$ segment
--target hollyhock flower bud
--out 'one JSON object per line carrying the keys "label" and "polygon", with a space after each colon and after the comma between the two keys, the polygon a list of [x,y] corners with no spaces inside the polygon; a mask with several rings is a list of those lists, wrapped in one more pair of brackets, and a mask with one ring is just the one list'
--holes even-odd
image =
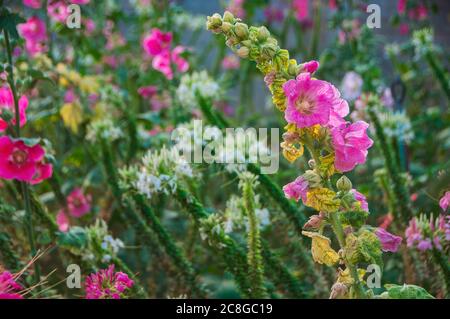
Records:
{"label": "hollyhock flower bud", "polygon": [[347,192],[351,190],[352,188],[352,182],[344,175],[337,181],[336,186],[338,189],[339,190],[343,192]]}
{"label": "hollyhock flower bud", "polygon": [[[229,11],[225,11],[223,15],[223,21],[226,22],[230,23],[234,23],[235,19],[234,15],[230,12]],[[219,16],[220,18],[220,15]]]}
{"label": "hollyhock flower bud", "polygon": [[378,228],[375,232],[380,241],[382,246],[382,250],[385,252],[396,252],[402,241],[402,238],[398,236],[392,234],[386,231],[386,230],[382,228]]}
{"label": "hollyhock flower bud", "polygon": [[338,299],[342,298],[346,296],[348,292],[348,289],[346,285],[342,283],[334,283],[331,289],[330,299]]}
{"label": "hollyhock flower bud", "polygon": [[308,62],[306,62],[300,65],[301,69],[301,72],[308,72],[312,74],[319,68],[319,62],[314,60]]}
{"label": "hollyhock flower bud", "polygon": [[321,224],[323,220],[319,215],[312,215],[306,223],[305,223],[303,227],[304,229],[308,229],[313,228],[311,229],[316,229],[320,228]]}
{"label": "hollyhock flower bud", "polygon": [[270,33],[266,27],[264,26],[262,26],[258,28],[258,30],[257,37],[258,41],[263,42],[269,38],[270,37]]}
{"label": "hollyhock flower bud", "polygon": [[[11,122],[14,126],[16,124],[15,111],[14,100],[12,92],[9,87],[3,86],[5,87],[0,87],[0,112],[2,115],[6,111],[10,112],[10,115],[12,115]],[[25,95],[19,98],[18,104],[19,108],[20,127],[23,127],[26,123],[27,119],[26,118],[26,110],[28,106],[28,99]],[[4,118],[0,118],[0,132],[4,132],[8,126],[8,122]]]}
{"label": "hollyhock flower bud", "polygon": [[236,52],[239,57],[242,58],[247,58],[250,52],[249,48],[245,47],[246,46],[241,46]]}
{"label": "hollyhock flower bud", "polygon": [[304,204],[306,202],[307,198],[307,194],[309,187],[308,182],[301,176],[296,178],[293,182],[286,184],[283,188],[286,198],[290,199],[294,199],[297,201],[301,198]]}
{"label": "hollyhock flower bud", "polygon": [[59,231],[63,232],[67,232],[68,231],[70,226],[70,222],[68,217],[64,211],[65,210],[60,210],[57,215],[56,218],[56,222],[58,226]]}
{"label": "hollyhock flower bud", "polygon": [[313,170],[307,170],[302,176],[308,183],[310,187],[315,188],[320,187],[321,185],[322,179],[318,173],[317,173]]}
{"label": "hollyhock flower bud", "polygon": [[237,23],[236,23],[234,27],[234,31],[236,35],[237,36],[242,39],[246,39],[248,36],[249,32],[247,24],[239,22]]}
{"label": "hollyhock flower bud", "polygon": [[220,28],[222,24],[222,20],[221,16],[217,13],[216,13],[212,16],[208,16],[206,26],[207,26],[207,30],[210,30],[215,33],[219,33],[220,32]]}
{"label": "hollyhock flower bud", "polygon": [[231,23],[227,22],[223,22],[221,27],[223,32],[226,33],[230,32],[233,26]]}
{"label": "hollyhock flower bud", "polygon": [[343,124],[336,127],[332,128],[331,132],[332,140],[332,144],[335,150],[335,165],[336,169],[342,172],[350,171],[358,164],[364,164],[366,160],[368,149],[372,146],[373,142],[367,135],[366,131],[369,125],[363,121],[358,121],[351,124]]}

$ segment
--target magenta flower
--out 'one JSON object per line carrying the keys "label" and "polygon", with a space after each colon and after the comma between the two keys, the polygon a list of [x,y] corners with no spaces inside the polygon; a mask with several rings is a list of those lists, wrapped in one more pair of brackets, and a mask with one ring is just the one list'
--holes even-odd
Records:
{"label": "magenta flower", "polygon": [[[0,88],[0,114],[5,109],[10,111],[13,116],[11,122],[14,126],[16,124],[15,115],[15,111],[14,100],[12,92],[9,87],[4,86]],[[28,106],[28,98],[25,96],[20,97],[18,102],[19,110],[20,126],[23,127],[26,123],[26,110]],[[4,132],[8,127],[8,123],[0,117],[0,132]]]}
{"label": "magenta flower", "polygon": [[149,85],[151,86],[145,86],[138,88],[138,94],[144,98],[146,98],[147,99],[152,97],[157,93],[158,89],[156,86],[155,86]]}
{"label": "magenta flower", "polygon": [[309,19],[309,0],[293,0],[292,5],[293,8],[296,14],[296,19],[301,22],[302,22]]}
{"label": "magenta flower", "polygon": [[368,203],[365,196],[361,193],[356,190],[357,189],[352,189],[351,192],[354,196],[355,200],[359,202],[360,204],[361,209],[367,212],[369,212],[368,205]]}
{"label": "magenta flower", "polygon": [[301,64],[302,72],[307,72],[311,74],[313,74],[319,67],[319,62],[315,60],[312,60]]}
{"label": "magenta flower", "polygon": [[20,291],[24,288],[19,284],[17,283],[15,278],[14,277],[11,273],[7,271],[4,271],[0,273],[0,299],[23,299],[23,297],[20,293]]}
{"label": "magenta flower", "polygon": [[245,18],[246,12],[243,6],[245,1],[246,0],[230,0],[230,1],[226,10],[230,12],[236,17],[241,19]]}
{"label": "magenta flower", "polygon": [[335,165],[336,169],[342,172],[346,172],[351,170],[358,164],[364,164],[366,160],[368,149],[372,146],[373,142],[367,135],[366,131],[369,125],[363,121],[358,121],[351,124],[343,124],[337,127],[332,128],[331,132],[332,138],[332,144],[335,151]]}
{"label": "magenta flower", "polygon": [[332,106],[341,103],[339,98],[336,94],[332,85],[325,81],[312,79],[310,73],[306,72],[301,74],[294,80],[289,80],[282,86],[287,99],[287,107],[285,113],[285,117],[287,122],[296,124],[299,128],[308,127],[318,124],[323,125],[328,124]]}
{"label": "magenta flower", "polygon": [[421,251],[431,250],[433,247],[432,242],[429,238],[425,238],[427,239],[420,240],[418,244],[417,245],[417,249]]}
{"label": "magenta flower", "polygon": [[413,247],[416,242],[422,239],[422,237],[420,229],[418,227],[417,220],[414,216],[409,222],[409,225],[405,231],[405,235],[407,240],[407,246],[409,247]]}
{"label": "magenta flower", "polygon": [[439,204],[443,211],[446,212],[450,204],[450,191],[446,191],[446,192],[442,198],[440,199]]}
{"label": "magenta flower", "polygon": [[397,0],[397,10],[398,14],[404,14],[406,10],[406,4],[407,0]]}
{"label": "magenta flower", "polygon": [[172,32],[163,33],[160,29],[154,28],[149,35],[144,38],[142,44],[145,51],[147,53],[151,56],[155,56],[160,54],[170,49],[172,38]]}
{"label": "magenta flower", "polygon": [[62,0],[54,0],[49,2],[47,6],[47,12],[50,18],[56,22],[65,23],[67,18],[69,15],[68,9],[67,11],[68,5]]}
{"label": "magenta flower", "polygon": [[76,188],[68,195],[67,200],[67,207],[69,212],[71,216],[78,218],[79,218],[85,215],[90,212],[91,208],[91,202],[92,200],[90,195],[85,196],[83,192],[80,188]]}
{"label": "magenta flower", "polygon": [[35,184],[52,176],[52,165],[43,163],[45,152],[43,148],[38,144],[32,146],[28,146],[21,140],[12,140],[7,136],[2,136],[0,139],[0,178],[9,179],[7,180],[14,179],[28,182]]}
{"label": "magenta flower", "polygon": [[23,3],[24,5],[34,9],[39,9],[42,5],[42,0],[23,0]]}
{"label": "magenta flower", "polygon": [[187,61],[181,57],[181,53],[184,51],[184,47],[180,46],[176,46],[172,52],[168,51],[164,51],[160,54],[157,55],[153,58],[152,65],[155,70],[157,70],[165,75],[168,80],[173,78],[172,62],[176,67],[178,72],[184,73],[188,70],[189,66]]}
{"label": "magenta flower", "polygon": [[45,22],[35,16],[28,19],[25,23],[18,24],[17,28],[20,34],[25,40],[25,48],[29,55],[33,56],[39,53],[45,52],[47,49],[45,43],[47,40],[47,32]]}
{"label": "magenta flower", "polygon": [[402,241],[402,237],[394,235],[386,231],[386,230],[382,228],[378,228],[375,232],[381,243],[382,249],[385,252],[396,252],[398,249]]}
{"label": "magenta flower", "polygon": [[119,299],[126,298],[126,291],[131,288],[134,284],[133,280],[130,279],[126,273],[120,272],[114,272],[114,265],[110,265],[107,269],[103,269],[93,274],[89,275],[86,279],[85,284],[86,294],[85,299]]}
{"label": "magenta flower", "polygon": [[304,204],[307,200],[307,194],[309,187],[308,183],[302,176],[298,176],[293,182],[286,184],[283,188],[286,198],[290,199],[294,199],[297,201],[301,198]]}
{"label": "magenta flower", "polygon": [[223,69],[228,70],[233,70],[238,69],[240,65],[240,61],[237,57],[237,56],[233,54],[234,55],[228,55],[224,57],[221,64]]}
{"label": "magenta flower", "polygon": [[63,232],[67,232],[68,231],[70,227],[70,223],[69,219],[64,210],[65,209],[63,209],[59,211],[56,217],[56,222],[58,226],[59,231]]}
{"label": "magenta flower", "polygon": [[336,87],[332,86],[334,96],[333,97],[334,104],[331,106],[329,122],[328,121],[328,126],[332,128],[335,127],[339,126],[345,123],[346,122],[344,118],[348,115],[350,111],[349,108],[347,101],[341,98],[340,92],[339,91]]}

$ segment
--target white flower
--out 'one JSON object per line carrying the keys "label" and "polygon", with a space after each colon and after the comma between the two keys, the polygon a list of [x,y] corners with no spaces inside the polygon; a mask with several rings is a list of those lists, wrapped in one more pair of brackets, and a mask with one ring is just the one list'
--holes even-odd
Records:
{"label": "white flower", "polygon": [[191,74],[186,74],[181,77],[180,84],[177,90],[177,96],[179,100],[182,105],[192,109],[198,108],[198,104],[196,94],[198,94],[204,98],[213,98],[217,99],[218,96],[220,96],[220,86],[208,75],[206,71],[200,72],[194,72]]}

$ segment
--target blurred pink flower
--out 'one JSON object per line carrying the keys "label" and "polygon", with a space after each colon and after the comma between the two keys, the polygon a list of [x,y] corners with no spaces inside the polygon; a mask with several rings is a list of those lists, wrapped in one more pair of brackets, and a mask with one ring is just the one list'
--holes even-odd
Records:
{"label": "blurred pink flower", "polygon": [[68,217],[63,209],[59,211],[56,217],[56,222],[58,226],[59,231],[63,232],[67,232],[69,230],[70,226],[70,222]]}
{"label": "blurred pink flower", "polygon": [[95,273],[88,276],[85,281],[86,299],[120,299],[126,297],[126,291],[131,288],[134,284],[133,280],[130,279],[126,273],[120,272],[115,272],[115,268],[114,265],[110,265],[107,269],[102,269]]}
{"label": "blurred pink flower", "polygon": [[68,5],[62,0],[54,0],[49,2],[47,6],[47,12],[50,18],[56,22],[65,23],[66,20],[69,15],[69,13],[67,9]]}
{"label": "blurred pink flower", "polygon": [[400,14],[404,14],[406,12],[406,8],[407,0],[397,0],[397,12]]}
{"label": "blurred pink flower", "polygon": [[382,249],[385,252],[396,252],[398,249],[402,241],[402,237],[394,235],[388,232],[384,229],[382,228],[377,228],[375,232],[381,243]]}
{"label": "blurred pink flower", "polygon": [[407,23],[403,23],[399,25],[399,31],[401,35],[408,35],[409,33],[409,27]]}
{"label": "blurred pink flower", "polygon": [[306,20],[309,19],[309,0],[293,0],[292,2],[292,6],[294,10],[296,15],[296,19],[301,22]]}
{"label": "blurred pink flower", "polygon": [[304,204],[305,203],[306,203],[307,198],[307,194],[309,187],[308,183],[302,176],[298,176],[293,182],[286,184],[283,188],[286,198],[290,199],[294,199],[297,201],[301,198]]}
{"label": "blurred pink flower", "polygon": [[39,9],[42,5],[42,0],[23,0],[23,3],[24,5],[34,9]]}
{"label": "blurred pink flower", "polygon": [[158,88],[155,86],[151,85],[149,86],[145,86],[138,88],[138,94],[144,98],[148,99],[149,98],[153,97],[158,91]]}
{"label": "blurred pink flower", "polygon": [[90,195],[85,196],[83,192],[80,188],[76,188],[67,196],[67,206],[69,214],[74,217],[79,218],[85,215],[90,212],[91,208],[91,203],[92,199]]}
{"label": "blurred pink flower", "polygon": [[232,13],[235,17],[243,19],[244,18],[245,18],[246,13],[244,8],[243,6],[245,2],[245,0],[230,0],[230,1],[226,10]]}
{"label": "blurred pink flower", "polygon": [[228,55],[224,57],[221,64],[222,64],[222,68],[226,70],[233,70],[238,69],[240,65],[240,61],[236,55],[232,54],[233,55]]}
{"label": "blurred pink flower", "polygon": [[[14,100],[12,92],[10,88],[6,86],[2,86],[4,87],[0,87],[0,115],[4,110],[8,110],[12,115],[11,124],[16,125]],[[19,110],[19,117],[20,127],[22,127],[27,123],[26,114],[26,110],[28,107],[28,99],[25,95],[20,97],[18,102]],[[0,118],[0,132],[4,132],[8,127],[8,123],[4,119]]]}
{"label": "blurred pink flower", "polygon": [[272,5],[268,5],[264,10],[264,15],[268,23],[278,22],[282,22],[284,18],[284,13],[282,9]]}
{"label": "blurred pink flower", "polygon": [[365,121],[358,121],[351,124],[343,124],[337,127],[332,128],[331,132],[332,138],[332,144],[335,150],[335,165],[336,169],[342,172],[350,171],[358,164],[364,164],[366,160],[368,149],[372,146],[373,142],[367,135],[366,131],[369,126]]}
{"label": "blurred pink flower", "polygon": [[41,20],[38,17],[34,16],[28,19],[25,23],[18,24],[17,28],[20,34],[25,40],[25,48],[29,55],[33,56],[39,53],[45,52],[47,49],[45,43],[47,40],[47,32],[45,22]]}
{"label": "blurred pink flower", "polygon": [[329,0],[329,7],[331,10],[335,10],[337,9],[337,5],[336,0]]}
{"label": "blurred pink flower", "polygon": [[161,29],[153,28],[150,34],[145,37],[142,44],[145,51],[151,56],[155,56],[160,54],[169,49],[171,44],[172,38],[172,33],[170,32],[165,33],[160,30]]}

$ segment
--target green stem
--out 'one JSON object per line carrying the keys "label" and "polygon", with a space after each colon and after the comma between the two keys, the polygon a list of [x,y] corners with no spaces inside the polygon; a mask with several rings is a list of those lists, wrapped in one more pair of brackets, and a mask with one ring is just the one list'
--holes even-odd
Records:
{"label": "green stem", "polygon": [[395,163],[390,146],[387,141],[387,139],[378,117],[374,109],[374,105],[368,105],[368,114],[374,126],[379,146],[385,159],[385,165],[390,179],[393,185],[393,190],[396,196],[392,199],[396,201],[394,206],[400,208],[400,216],[394,212],[396,218],[402,217],[401,220],[406,221],[413,216],[413,212],[410,206],[410,202],[407,188],[402,179],[398,170],[398,167]]}
{"label": "green stem", "polygon": [[313,32],[313,36],[310,54],[310,59],[313,59],[317,57],[317,53],[319,40],[320,36],[321,16],[321,11],[320,2],[321,1],[317,0],[313,2],[314,20]]}
{"label": "green stem", "polygon": [[433,248],[432,253],[436,263],[440,266],[444,279],[445,290],[445,294],[446,298],[449,298],[450,292],[450,266],[449,262],[448,257],[443,254],[442,253],[442,252],[435,248]]}
{"label": "green stem", "polygon": [[16,253],[13,248],[10,236],[6,233],[2,232],[0,232],[0,254],[2,257],[2,262],[7,268],[7,269],[13,271],[11,272],[16,272],[20,270],[23,266],[18,255]]}
{"label": "green stem", "polygon": [[446,95],[448,101],[450,101],[450,91],[449,82],[447,78],[447,76],[442,67],[438,62],[435,57],[432,53],[428,52],[425,56],[426,59],[434,73],[440,84],[443,90]]}
{"label": "green stem", "polygon": [[204,298],[206,295],[205,291],[199,285],[196,279],[197,275],[192,265],[183,252],[176,244],[175,241],[162,224],[151,208],[145,202],[145,200],[142,195],[134,195],[133,198],[155,233],[158,237],[160,243],[164,246],[166,253],[170,256],[180,272],[185,276],[187,283],[191,288],[193,292],[197,297]]}
{"label": "green stem", "polygon": [[261,254],[261,244],[259,228],[259,222],[255,212],[254,194],[251,181],[245,181],[243,192],[244,206],[249,221],[248,242],[247,241],[248,248],[247,259],[249,267],[249,277],[252,288],[251,293],[251,298],[263,298],[267,297],[267,292],[264,286],[264,269]]}
{"label": "green stem", "polygon": [[[366,298],[366,295],[358,274],[356,267],[350,262],[344,258],[345,265],[349,270],[353,280],[354,281],[353,286],[355,290],[356,297],[359,299]],[[335,234],[338,240],[341,249],[345,249],[345,237],[342,225],[339,217],[338,212],[329,214],[329,219]]]}

